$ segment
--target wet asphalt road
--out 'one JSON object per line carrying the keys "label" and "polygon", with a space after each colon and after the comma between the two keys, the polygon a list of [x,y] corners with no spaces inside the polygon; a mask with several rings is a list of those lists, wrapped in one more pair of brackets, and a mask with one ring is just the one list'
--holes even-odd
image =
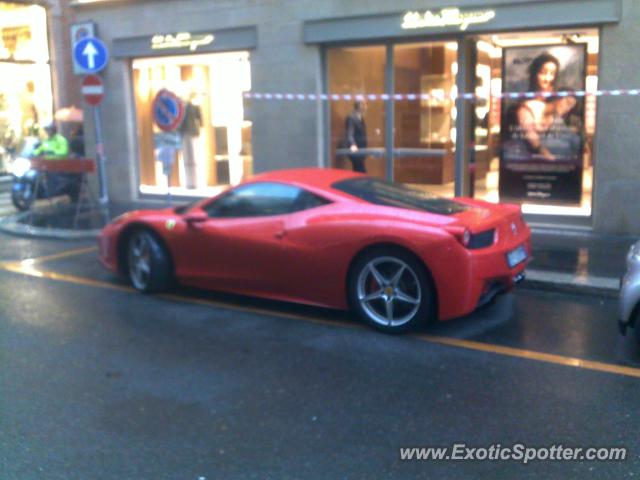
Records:
{"label": "wet asphalt road", "polygon": [[[92,252],[40,263],[37,268],[67,276],[63,281],[0,270],[0,479],[291,479],[462,478],[634,478],[640,474],[638,397],[640,378],[484,351],[437,344],[423,338],[427,335],[469,340],[489,345],[640,368],[639,351],[630,339],[617,335],[616,306],[614,300],[520,290],[467,317],[427,328],[421,335],[394,337],[370,331],[338,312],[190,291],[179,292],[181,297],[148,297],[113,287],[125,284],[100,269]],[[398,448],[410,446],[445,446],[459,442],[475,446],[523,444],[530,446],[623,446],[629,448],[626,462],[538,462],[525,466],[512,462],[401,462]],[[49,255],[85,245],[1,237],[0,260],[8,261]],[[105,283],[83,284],[82,277]]]}

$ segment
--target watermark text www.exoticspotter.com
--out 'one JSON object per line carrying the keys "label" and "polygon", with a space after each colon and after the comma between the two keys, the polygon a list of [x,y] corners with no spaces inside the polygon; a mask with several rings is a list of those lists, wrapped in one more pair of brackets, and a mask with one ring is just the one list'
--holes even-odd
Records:
{"label": "watermark text www.exoticspotter.com", "polygon": [[503,446],[499,444],[493,444],[489,446],[470,446],[463,443],[456,443],[451,446],[439,447],[410,447],[400,448],[400,460],[405,461],[513,461],[525,464],[537,461],[624,461],[627,457],[627,449],[623,447],[575,447],[558,444],[534,447],[521,444],[516,444],[509,446]]}

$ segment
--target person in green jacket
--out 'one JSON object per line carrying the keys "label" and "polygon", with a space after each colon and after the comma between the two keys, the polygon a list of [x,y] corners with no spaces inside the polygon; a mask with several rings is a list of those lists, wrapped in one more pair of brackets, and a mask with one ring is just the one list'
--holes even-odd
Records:
{"label": "person in green jacket", "polygon": [[[67,159],[70,153],[68,140],[62,135],[58,133],[56,125],[53,122],[44,127],[47,137],[34,151],[34,156],[49,161],[53,161]],[[47,172],[45,175],[44,187],[48,197],[62,194],[64,189],[70,189],[69,185],[73,185],[79,182],[79,175],[74,173],[54,172]]]}
{"label": "person in green jacket", "polygon": [[69,155],[69,144],[66,138],[62,135],[58,133],[55,123],[52,123],[44,127],[47,137],[34,152],[34,155],[49,160],[66,159]]}

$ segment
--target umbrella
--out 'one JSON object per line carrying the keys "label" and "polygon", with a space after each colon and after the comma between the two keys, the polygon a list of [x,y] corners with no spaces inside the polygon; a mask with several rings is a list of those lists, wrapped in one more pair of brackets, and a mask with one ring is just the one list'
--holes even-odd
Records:
{"label": "umbrella", "polygon": [[71,107],[67,107],[60,109],[55,112],[54,117],[57,121],[66,122],[74,122],[79,123],[83,122],[83,111],[80,109],[72,105]]}

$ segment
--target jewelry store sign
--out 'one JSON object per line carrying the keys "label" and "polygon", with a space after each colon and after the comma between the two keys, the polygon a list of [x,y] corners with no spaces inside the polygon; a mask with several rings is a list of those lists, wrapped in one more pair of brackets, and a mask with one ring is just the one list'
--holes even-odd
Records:
{"label": "jewelry store sign", "polygon": [[154,50],[177,49],[187,49],[190,51],[197,51],[198,48],[209,45],[214,41],[214,34],[194,34],[187,32],[180,32],[182,33],[162,35],[163,34],[154,35],[151,39],[151,49]]}
{"label": "jewelry store sign", "polygon": [[495,10],[480,10],[463,12],[457,8],[446,8],[435,13],[429,10],[423,13],[416,11],[410,11],[405,14],[403,18],[402,29],[409,29],[432,28],[453,27],[459,27],[460,31],[465,31],[470,25],[487,23],[494,19],[496,15]]}

